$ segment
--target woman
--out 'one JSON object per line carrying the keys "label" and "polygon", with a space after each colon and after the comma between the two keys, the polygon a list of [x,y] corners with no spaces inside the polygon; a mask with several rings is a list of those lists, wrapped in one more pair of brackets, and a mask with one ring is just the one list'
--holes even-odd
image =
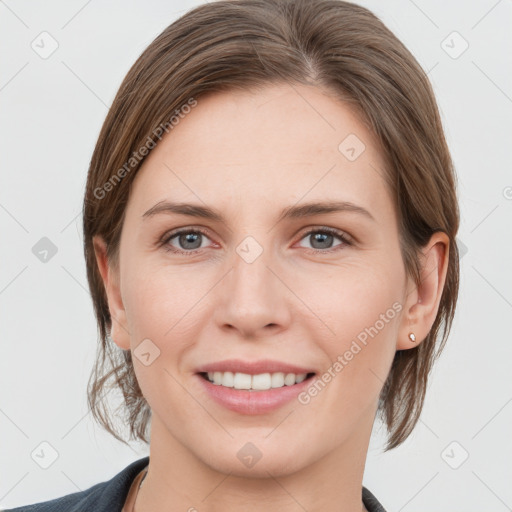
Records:
{"label": "woman", "polygon": [[131,438],[149,442],[150,456],[134,462],[109,481],[68,496],[16,510],[158,512],[176,510],[381,511],[385,509],[361,482],[374,419],[379,414],[390,432],[386,451],[404,442],[418,421],[424,400],[428,375],[449,334],[458,294],[458,253],[455,239],[459,224],[454,171],[432,89],[423,70],[402,43],[366,8],[336,0],[237,0],[207,3],[183,15],[152,42],[126,76],[105,121],[91,160],[84,202],[84,243],[88,277],[101,337],[98,359],[90,380],[89,402],[97,421],[122,442],[102,399],[112,387],[122,390]]}

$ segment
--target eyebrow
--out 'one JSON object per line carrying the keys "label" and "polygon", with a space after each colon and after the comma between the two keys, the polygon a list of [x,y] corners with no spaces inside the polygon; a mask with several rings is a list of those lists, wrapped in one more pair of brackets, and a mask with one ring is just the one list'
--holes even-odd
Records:
{"label": "eyebrow", "polygon": [[[277,222],[287,219],[298,219],[316,215],[326,214],[340,212],[351,212],[360,214],[374,221],[376,221],[372,214],[366,209],[353,203],[346,201],[328,201],[326,202],[313,202],[307,203],[297,206],[291,206],[283,209],[278,218]],[[196,204],[186,203],[180,203],[163,200],[158,203],[145,212],[142,216],[143,220],[154,216],[158,214],[179,214],[194,217],[208,219],[213,221],[225,223],[224,217],[216,210],[209,207]]]}

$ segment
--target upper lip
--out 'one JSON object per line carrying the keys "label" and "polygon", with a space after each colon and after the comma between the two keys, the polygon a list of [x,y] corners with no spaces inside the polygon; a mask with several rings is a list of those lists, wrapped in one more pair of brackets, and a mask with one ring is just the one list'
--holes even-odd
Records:
{"label": "upper lip", "polygon": [[295,365],[274,360],[266,359],[254,361],[246,361],[239,359],[230,359],[202,365],[196,369],[196,373],[213,372],[224,372],[243,373],[253,375],[267,373],[278,373],[276,372],[301,374],[314,373],[313,370]]}

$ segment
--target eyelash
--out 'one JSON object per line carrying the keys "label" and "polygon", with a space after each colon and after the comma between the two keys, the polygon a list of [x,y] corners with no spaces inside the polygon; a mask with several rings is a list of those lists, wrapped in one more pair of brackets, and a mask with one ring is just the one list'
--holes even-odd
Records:
{"label": "eyelash", "polygon": [[[351,239],[344,233],[333,228],[325,227],[320,228],[313,228],[303,234],[300,240],[314,233],[330,234],[336,236],[343,243],[332,248],[323,250],[321,249],[308,249],[309,252],[313,254],[329,254],[341,249],[345,246],[349,246],[353,245]],[[208,233],[204,230],[200,228],[195,228],[193,229],[187,228],[175,231],[165,235],[159,244],[163,247],[165,251],[189,256],[194,255],[201,251],[203,249],[197,249],[189,251],[180,250],[168,245],[171,240],[177,236],[183,234],[200,233],[209,239]]]}

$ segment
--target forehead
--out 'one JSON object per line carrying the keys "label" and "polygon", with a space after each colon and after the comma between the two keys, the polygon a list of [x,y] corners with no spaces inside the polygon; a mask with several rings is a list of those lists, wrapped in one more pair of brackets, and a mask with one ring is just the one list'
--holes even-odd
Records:
{"label": "forehead", "polygon": [[148,156],[134,180],[130,202],[140,211],[163,199],[177,200],[198,199],[212,205],[239,208],[241,202],[254,207],[256,202],[270,198],[280,207],[299,200],[340,199],[384,207],[390,201],[384,180],[384,162],[378,144],[363,122],[347,104],[317,88],[298,85],[281,84],[250,91],[233,91],[209,94],[198,98],[197,105],[187,114],[183,114],[178,123],[157,145]]}

